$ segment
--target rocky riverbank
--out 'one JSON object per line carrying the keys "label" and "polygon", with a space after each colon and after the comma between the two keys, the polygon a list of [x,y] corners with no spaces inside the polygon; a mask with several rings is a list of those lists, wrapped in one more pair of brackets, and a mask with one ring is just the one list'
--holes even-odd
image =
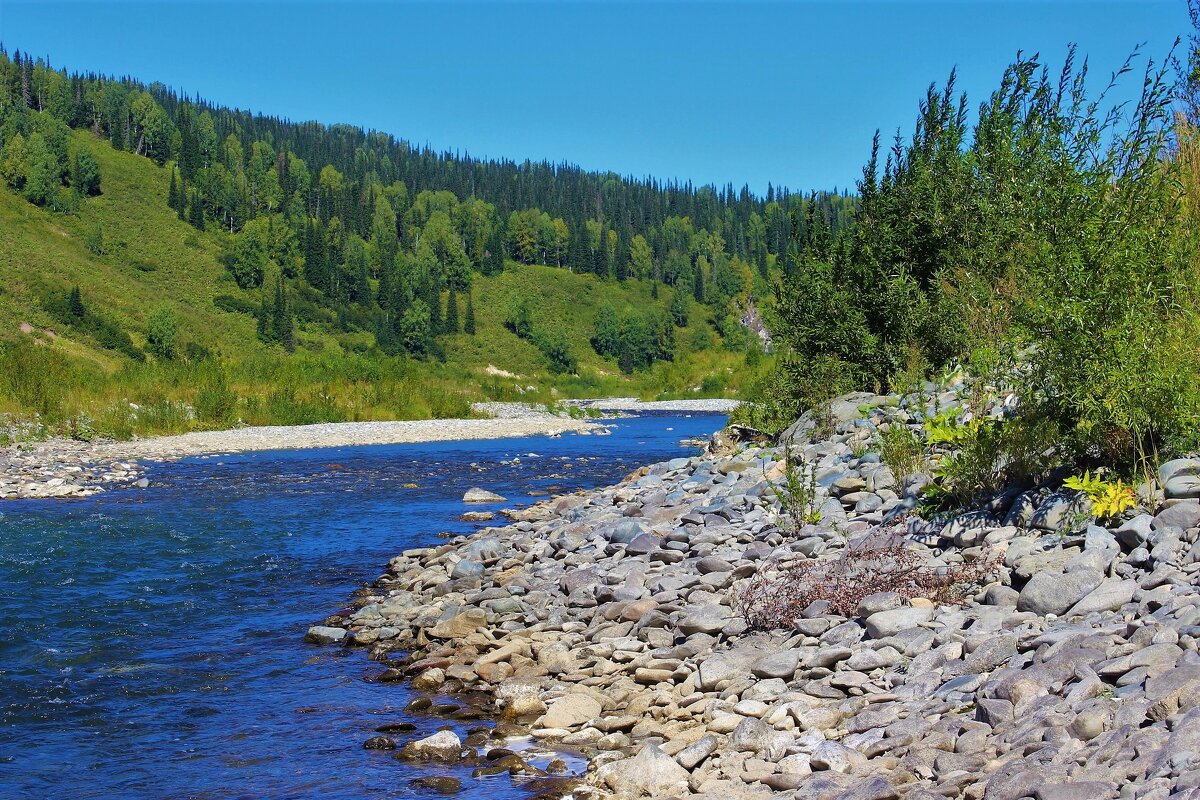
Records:
{"label": "rocky riverbank", "polygon": [[520,437],[541,435],[556,436],[569,432],[581,434],[606,433],[602,425],[518,404],[504,404],[504,412],[487,419],[457,419],[380,422],[335,423],[298,426],[247,427],[218,431],[207,431],[121,442],[111,441],[82,442],[66,439],[22,442],[0,449],[0,499],[88,497],[112,486],[145,485],[149,482],[137,461],[160,461],[200,455],[269,450],[317,448]]}
{"label": "rocky riverbank", "polygon": [[16,444],[0,449],[0,500],[81,497],[92,496],[109,486],[148,485],[143,469],[134,461],[107,451],[104,446],[61,439]]}
{"label": "rocky riverbank", "polygon": [[651,412],[666,413],[706,413],[729,414],[740,405],[740,401],[736,400],[710,398],[706,399],[655,401],[645,401],[630,397],[628,398],[609,398],[563,401],[563,405],[595,410],[604,413],[620,412],[625,413]]}
{"label": "rocky riverbank", "polygon": [[[541,742],[581,750],[590,760],[574,791],[576,797],[794,797],[798,800],[1190,798],[1200,797],[1200,479],[1200,461],[1180,460],[1162,466],[1165,501],[1099,525],[1082,495],[1053,487],[1003,494],[976,511],[933,522],[910,516],[929,476],[897,476],[874,448],[880,433],[900,424],[916,429],[935,412],[961,401],[952,392],[939,398],[851,395],[832,404],[827,432],[817,434],[811,417],[792,428],[791,459],[810,467],[816,496],[797,523],[780,502],[787,472],[780,447],[721,442],[706,455],[647,466],[614,486],[507,513],[513,524],[397,555],[377,582],[356,597],[353,610],[309,630],[309,641],[363,647],[380,665],[380,680],[411,679],[418,690],[482,696],[500,735],[528,734]],[[485,737],[468,742],[441,733],[437,741],[372,743],[400,748],[403,757],[479,764],[483,770],[535,771],[503,749],[490,761]]]}

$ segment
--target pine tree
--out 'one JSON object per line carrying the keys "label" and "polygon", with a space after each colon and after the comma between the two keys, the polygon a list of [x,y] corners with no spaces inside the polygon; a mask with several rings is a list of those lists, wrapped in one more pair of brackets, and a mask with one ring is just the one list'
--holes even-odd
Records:
{"label": "pine tree", "polygon": [[173,210],[178,212],[179,204],[179,193],[176,178],[176,172],[173,168],[171,175],[168,196],[168,206]]}
{"label": "pine tree", "polygon": [[277,279],[274,301],[271,311],[270,327],[272,340],[283,345],[288,352],[293,352],[295,348],[295,331],[294,318],[290,312],[283,284],[282,278]]}
{"label": "pine tree", "polygon": [[204,214],[200,197],[198,192],[193,192],[192,195],[188,218],[189,223],[198,230],[204,231],[205,227]]}
{"label": "pine tree", "polygon": [[706,294],[705,279],[703,265],[697,261],[694,270],[694,283],[693,290],[695,298],[698,302],[704,302]]}
{"label": "pine tree", "polygon": [[446,311],[444,329],[447,334],[457,334],[459,331],[458,303],[455,291],[452,286],[448,294]]}
{"label": "pine tree", "polygon": [[468,292],[465,315],[464,328],[464,333],[474,336],[476,332],[476,320],[473,305],[473,292]]}
{"label": "pine tree", "polygon": [[442,331],[443,324],[442,317],[442,307],[440,297],[440,291],[433,289],[428,292],[427,304],[430,314],[430,332],[435,336]]}
{"label": "pine tree", "polygon": [[81,320],[85,315],[85,308],[82,300],[80,288],[77,285],[72,288],[69,298],[69,313],[73,316]]}
{"label": "pine tree", "polygon": [[261,296],[261,300],[256,322],[257,336],[261,341],[269,343],[272,341],[271,320],[271,313],[268,305],[265,287]]}
{"label": "pine tree", "polygon": [[500,274],[503,270],[504,264],[504,237],[497,224],[493,230],[487,241],[486,250],[481,270],[486,275],[492,276]]}

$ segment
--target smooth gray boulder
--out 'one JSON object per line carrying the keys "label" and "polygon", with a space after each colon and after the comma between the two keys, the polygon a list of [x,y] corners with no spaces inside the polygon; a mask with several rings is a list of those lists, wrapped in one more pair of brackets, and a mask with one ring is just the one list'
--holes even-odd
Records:
{"label": "smooth gray boulder", "polygon": [[1040,504],[1030,520],[1029,527],[1055,532],[1072,533],[1083,530],[1091,519],[1091,503],[1086,494],[1072,490],[1063,490],[1053,494]]}
{"label": "smooth gray boulder", "polygon": [[689,770],[693,769],[719,748],[720,740],[714,735],[708,734],[692,743],[676,754],[676,760],[680,765]]}
{"label": "smooth gray boulder", "polygon": [[690,608],[679,621],[678,626],[680,631],[687,635],[698,633],[715,634],[719,632],[734,619],[732,609],[716,603]]}
{"label": "smooth gray boulder", "polygon": [[1066,612],[1068,616],[1084,615],[1095,612],[1115,611],[1125,604],[1131,602],[1138,588],[1137,582],[1133,580],[1125,580],[1107,579],[1078,601]]}
{"label": "smooth gray boulder", "polygon": [[754,662],[751,671],[756,677],[765,678],[778,678],[791,681],[798,667],[803,651],[793,649],[789,649],[766,655]]}
{"label": "smooth gray boulder", "polygon": [[596,772],[599,779],[620,796],[634,798],[646,796],[653,798],[668,797],[674,794],[688,794],[689,772],[655,744],[645,744],[635,757],[605,764]]}
{"label": "smooth gray boulder", "polygon": [[346,637],[347,633],[345,629],[327,626],[313,626],[308,629],[305,638],[306,641],[317,644],[324,645],[332,644],[340,642]]}
{"label": "smooth gray boulder", "polygon": [[1192,458],[1181,458],[1169,461],[1161,465],[1158,471],[1158,479],[1167,499],[1189,499],[1200,498],[1200,460]]}
{"label": "smooth gray boulder", "polygon": [[1200,501],[1192,500],[1184,500],[1177,502],[1161,511],[1154,517],[1153,524],[1154,528],[1160,530],[1166,527],[1173,527],[1185,530],[1200,526]]}
{"label": "smooth gray boulder", "polygon": [[1064,575],[1050,572],[1039,572],[1032,577],[1021,591],[1017,603],[1017,609],[1043,615],[1052,614],[1061,615],[1101,584],[1105,577],[1100,573],[1090,569],[1081,569]]}
{"label": "smooth gray boulder", "polygon": [[917,627],[933,618],[936,609],[930,607],[905,607],[877,612],[867,617],[864,624],[868,635],[875,640],[888,637],[909,629]]}
{"label": "smooth gray boulder", "polygon": [[768,761],[775,762],[783,757],[792,740],[788,735],[774,730],[771,726],[754,717],[746,717],[739,723],[730,736],[730,744],[736,750],[757,754]]}

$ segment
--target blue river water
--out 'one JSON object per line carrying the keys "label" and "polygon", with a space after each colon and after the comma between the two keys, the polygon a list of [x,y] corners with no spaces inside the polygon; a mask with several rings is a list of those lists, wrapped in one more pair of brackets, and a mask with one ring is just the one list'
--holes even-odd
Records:
{"label": "blue river water", "polygon": [[[639,417],[616,421],[613,436],[575,436],[274,452],[191,459],[150,467],[151,488],[112,490],[84,500],[18,501],[0,505],[0,798],[375,798],[435,796],[430,790],[408,785],[420,770],[362,745],[380,724],[411,720],[423,736],[447,726],[444,718],[413,716],[403,710],[414,695],[406,685],[371,682],[382,668],[357,650],[317,647],[301,641],[306,628],[346,606],[351,593],[379,576],[391,555],[478,527],[458,520],[463,492],[473,485],[497,491],[513,502],[535,502],[537,496],[612,483],[639,465],[692,453],[680,440],[710,434],[725,424],[719,415]],[[506,776],[475,779],[462,772],[462,796],[499,800],[529,795]]]}

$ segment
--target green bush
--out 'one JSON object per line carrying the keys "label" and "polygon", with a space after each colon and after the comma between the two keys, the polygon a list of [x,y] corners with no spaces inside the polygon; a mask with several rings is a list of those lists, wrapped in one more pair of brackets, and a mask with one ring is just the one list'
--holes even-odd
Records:
{"label": "green bush", "polygon": [[[1126,466],[1194,440],[1200,405],[1200,277],[1195,267],[1198,226],[1187,221],[1195,200],[1181,196],[1188,173],[1177,158],[1163,159],[1175,143],[1171,85],[1163,68],[1148,61],[1141,96],[1129,108],[1107,108],[1105,98],[1088,98],[1086,67],[1077,69],[1070,51],[1060,74],[1053,75],[1036,59],[1022,58],[1007,67],[998,89],[982,104],[974,124],[968,126],[966,97],[956,95],[953,75],[941,91],[931,88],[921,104],[912,139],[897,143],[880,174],[877,140],[860,185],[855,221],[831,246],[807,248],[801,265],[778,288],[773,330],[791,365],[790,389],[806,407],[821,386],[814,363],[840,364],[856,388],[879,389],[918,362],[935,371],[955,363],[968,364],[984,378],[1005,377],[1020,393],[1020,412],[1027,420],[1051,420],[1072,447],[1070,459]],[[986,485],[990,468],[968,445],[948,468],[967,477],[950,483]],[[983,431],[978,438],[982,448],[996,431]]]}
{"label": "green bush", "polygon": [[899,422],[893,422],[879,437],[880,458],[892,471],[898,481],[903,481],[907,476],[924,471],[925,460],[923,444],[919,436],[906,425]]}

